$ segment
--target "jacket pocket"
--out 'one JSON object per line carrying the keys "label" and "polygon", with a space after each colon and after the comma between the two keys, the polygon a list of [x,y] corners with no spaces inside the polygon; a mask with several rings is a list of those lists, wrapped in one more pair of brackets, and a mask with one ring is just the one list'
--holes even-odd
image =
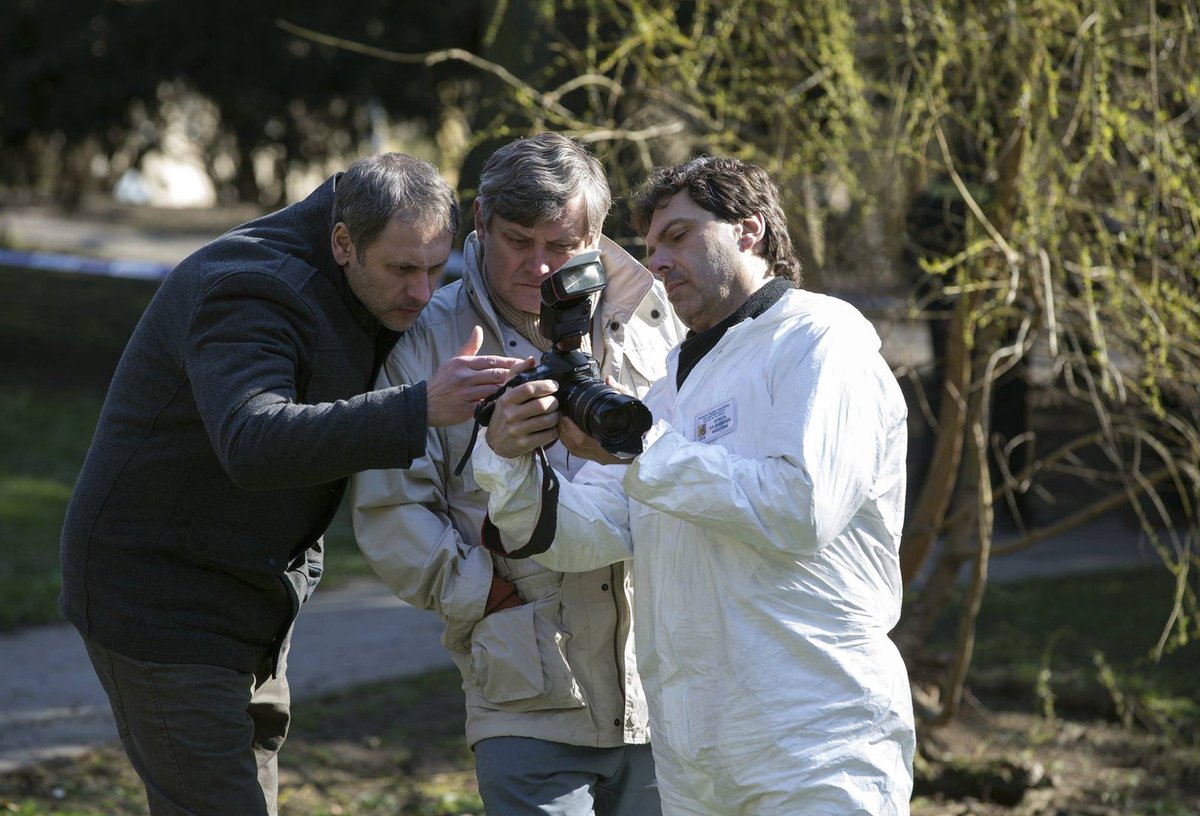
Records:
{"label": "jacket pocket", "polygon": [[181,537],[190,564],[198,568],[186,571],[193,583],[165,613],[181,625],[205,630],[245,643],[266,646],[285,631],[299,610],[300,594],[284,574],[289,564],[286,542],[263,537],[252,531],[238,529],[195,518],[190,529]]}
{"label": "jacket pocket", "polygon": [[287,542],[266,537],[254,532],[237,529],[206,520],[196,519],[187,534],[185,541],[187,548],[197,561],[232,572],[282,575],[290,562]]}
{"label": "jacket pocket", "polygon": [[570,636],[554,622],[558,609],[558,598],[526,604],[489,615],[476,624],[472,637],[471,668],[468,685],[482,697],[480,704],[486,708],[509,711],[527,711],[584,707],[586,703],[565,655]]}

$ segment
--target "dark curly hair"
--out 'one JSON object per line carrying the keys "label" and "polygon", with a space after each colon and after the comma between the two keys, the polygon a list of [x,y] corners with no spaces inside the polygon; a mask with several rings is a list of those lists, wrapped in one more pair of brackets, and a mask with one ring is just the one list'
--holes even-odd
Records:
{"label": "dark curly hair", "polygon": [[640,234],[647,235],[653,213],[677,193],[685,191],[690,199],[722,221],[732,223],[757,213],[765,220],[765,235],[759,246],[759,254],[766,259],[774,276],[791,280],[798,286],[802,281],[801,264],[795,253],[781,205],[779,190],[762,168],[734,158],[701,156],[683,164],[656,168],[633,196],[633,225]]}

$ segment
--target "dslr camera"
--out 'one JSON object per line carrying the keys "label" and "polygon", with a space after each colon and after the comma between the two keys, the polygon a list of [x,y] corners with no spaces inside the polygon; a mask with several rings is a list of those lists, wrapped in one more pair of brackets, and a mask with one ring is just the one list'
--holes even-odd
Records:
{"label": "dslr camera", "polygon": [[592,307],[590,296],[605,289],[607,277],[597,249],[574,256],[541,284],[540,331],[553,344],[552,349],[544,353],[537,367],[517,375],[477,406],[475,414],[479,425],[486,426],[493,415],[496,400],[509,389],[527,382],[549,379],[556,382],[560,410],[610,453],[634,455],[642,451],[641,437],[652,425],[651,413],[640,400],[615,390],[599,379],[599,367],[596,359],[580,350],[581,340],[590,329]]}

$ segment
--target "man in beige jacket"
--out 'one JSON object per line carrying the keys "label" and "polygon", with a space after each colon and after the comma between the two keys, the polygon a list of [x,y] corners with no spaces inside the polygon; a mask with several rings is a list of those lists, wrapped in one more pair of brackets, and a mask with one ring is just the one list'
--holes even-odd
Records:
{"label": "man in beige jacket", "polygon": [[[379,576],[407,603],[435,610],[446,623],[443,642],[463,674],[467,712],[466,737],[474,752],[481,795],[489,813],[639,816],[660,812],[650,751],[645,700],[634,657],[630,575],[624,562],[577,575],[551,571],[530,560],[509,560],[481,547],[480,532],[488,501],[468,466],[460,476],[452,471],[471,443],[472,423],[429,430],[425,456],[406,470],[376,470],[358,474],[353,483],[354,525],[360,548]],[[423,379],[482,329],[481,353],[534,358],[549,347],[538,328],[541,282],[573,256],[599,248],[609,282],[593,312],[589,351],[599,360],[601,373],[640,395],[665,373],[666,354],[682,337],[682,328],[659,285],[642,265],[600,233],[612,198],[600,163],[580,144],[556,134],[542,134],[503,146],[484,164],[475,211],[475,230],[464,246],[464,276],[436,293],[415,326],[403,335],[384,365],[376,387]],[[570,479],[584,461],[555,445],[546,452],[556,471]]]}

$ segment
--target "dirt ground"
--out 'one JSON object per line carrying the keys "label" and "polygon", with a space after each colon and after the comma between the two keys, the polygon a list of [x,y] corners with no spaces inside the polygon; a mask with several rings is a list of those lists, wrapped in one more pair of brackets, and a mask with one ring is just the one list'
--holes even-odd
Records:
{"label": "dirt ground", "polygon": [[951,725],[930,733],[931,753],[945,757],[951,766],[933,779],[918,774],[913,816],[1132,816],[1136,814],[1184,816],[1200,815],[1200,753],[1169,739],[1114,722],[1049,719],[1027,711],[984,710],[977,701],[964,709]]}
{"label": "dirt ground", "polygon": [[[971,699],[953,723],[931,735],[932,752],[953,758],[938,780],[919,770],[912,816],[1195,816],[1200,813],[1200,755],[1167,739],[1105,721],[1048,720],[1028,711],[989,710]],[[441,671],[395,683],[379,684],[301,704],[281,762],[281,812],[293,816],[412,814],[416,816],[452,816],[481,813],[470,755],[462,742],[462,697],[454,671]],[[141,790],[119,747],[114,744],[74,760],[58,760],[0,777],[0,813],[68,813],[77,816],[120,816],[145,813]]]}

